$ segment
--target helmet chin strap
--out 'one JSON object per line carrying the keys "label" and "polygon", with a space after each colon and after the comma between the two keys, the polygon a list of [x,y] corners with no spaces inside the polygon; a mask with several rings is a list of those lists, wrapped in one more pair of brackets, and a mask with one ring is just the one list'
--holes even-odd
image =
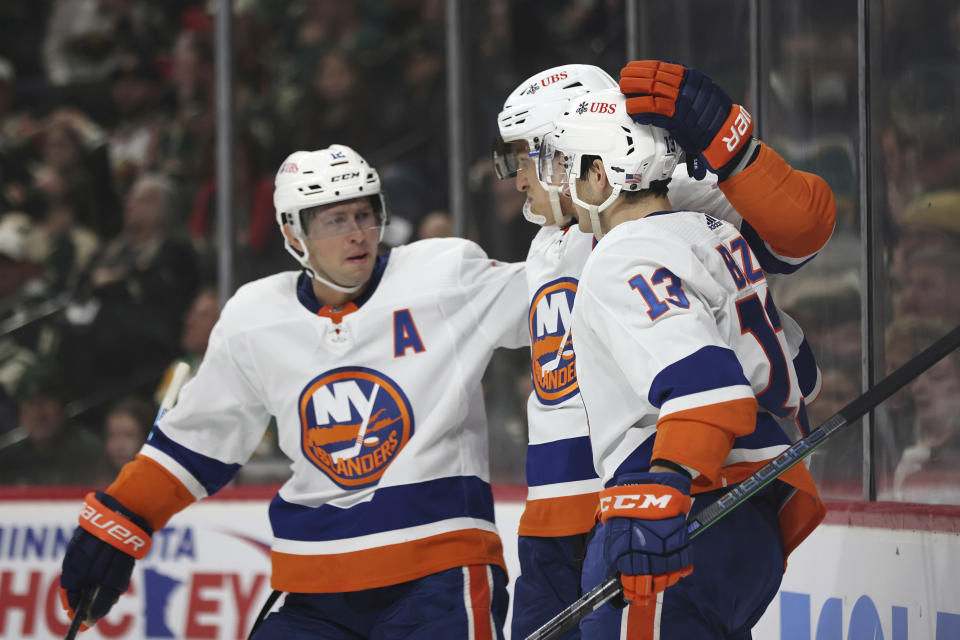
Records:
{"label": "helmet chin strap", "polygon": [[346,287],[335,283],[318,275],[311,267],[304,267],[310,277],[326,286],[343,293],[355,293],[361,290],[366,283],[364,283],[351,287]]}
{"label": "helmet chin strap", "polygon": [[548,195],[554,219],[558,227],[562,227],[569,223],[572,217],[563,214],[559,198],[559,187],[552,185],[547,186]]}
{"label": "helmet chin strap", "polygon": [[576,186],[576,178],[570,180],[570,186],[571,196],[574,203],[583,208],[588,210],[593,234],[598,241],[604,236],[599,217],[599,213],[608,208],[616,199],[619,195],[621,190],[621,185],[614,185],[611,194],[600,205],[590,204],[580,199],[577,193]]}
{"label": "helmet chin strap", "polygon": [[532,210],[531,201],[528,197],[523,204],[522,213],[525,219],[535,224],[542,226],[546,223],[546,217],[536,213]]}

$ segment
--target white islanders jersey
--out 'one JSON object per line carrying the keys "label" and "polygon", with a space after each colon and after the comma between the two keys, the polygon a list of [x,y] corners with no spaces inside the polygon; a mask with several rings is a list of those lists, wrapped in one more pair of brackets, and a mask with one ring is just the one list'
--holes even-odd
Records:
{"label": "white islanders jersey", "polygon": [[[806,398],[795,365],[797,342],[786,335],[796,329],[786,324],[773,301],[755,255],[737,228],[700,212],[660,212],[616,226],[599,242],[585,266],[573,313],[573,339],[578,361],[580,391],[587,412],[595,464],[606,487],[614,483],[623,473],[649,470],[651,458],[664,457],[694,470],[694,494],[737,483],[788,447],[793,426],[806,433]],[[781,513],[785,548],[790,551],[822,519],[823,507],[805,465],[797,465],[780,478],[798,490]]]}
{"label": "white islanders jersey", "polygon": [[531,380],[533,388],[527,404],[529,442],[526,455],[527,501],[520,523],[519,534],[525,536],[555,537],[579,534],[590,530],[594,524],[598,490],[603,489],[594,467],[585,415],[579,392],[576,365],[571,339],[572,311],[581,271],[593,247],[594,235],[582,233],[575,225],[564,229],[554,226],[544,226],[535,237],[528,252],[526,265],[529,305],[527,325],[531,347]]}
{"label": "white islanders jersey", "polygon": [[226,484],[257,447],[271,415],[277,418],[279,446],[291,462],[292,475],[271,502],[273,588],[293,592],[345,592],[399,583],[460,565],[503,563],[488,475],[488,436],[480,380],[495,347],[526,347],[524,265],[494,262],[474,243],[458,239],[425,240],[395,249],[379,259],[370,288],[358,302],[341,309],[310,309],[311,287],[308,277],[296,272],[281,273],[244,285],[225,306],[197,375],[183,389],[177,405],[164,416],[141,453],[160,463],[199,499]]}
{"label": "white islanders jersey", "polygon": [[[533,389],[527,404],[529,443],[526,456],[527,499],[519,530],[519,535],[549,537],[573,535],[589,531],[594,525],[598,491],[603,488],[594,467],[583,403],[579,396],[575,354],[571,344],[570,320],[581,273],[594,244],[592,234],[584,234],[574,225],[565,229],[554,226],[544,226],[531,243],[526,262],[529,301],[528,326],[531,344],[531,378]],[[791,272],[814,256],[795,259],[778,255],[752,231],[717,186],[716,176],[711,173],[703,181],[690,178],[683,164],[675,170],[669,188],[671,202],[680,209],[703,210],[744,230],[744,234],[765,270],[775,273]],[[803,350],[804,369],[810,382],[805,389],[815,395],[818,372],[799,327],[784,314],[784,322],[790,335],[792,360]]]}

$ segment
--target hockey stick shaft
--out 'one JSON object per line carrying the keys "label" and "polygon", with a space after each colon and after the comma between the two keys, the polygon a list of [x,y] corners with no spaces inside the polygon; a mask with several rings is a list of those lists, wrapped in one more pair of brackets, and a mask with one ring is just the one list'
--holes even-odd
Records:
{"label": "hockey stick shaft", "polygon": [[[836,432],[857,420],[960,346],[960,326],[957,326],[926,349],[890,374],[827,420],[816,429],[759,469],[689,521],[687,530],[691,540],[812,453]],[[614,574],[528,636],[525,640],[553,640],[579,623],[582,619],[619,593],[621,589],[619,577]]]}
{"label": "hockey stick shaft", "polygon": [[72,618],[66,634],[63,640],[74,640],[78,633],[82,624],[87,616],[88,611],[98,590],[96,587],[92,592],[88,591],[81,594],[80,600]]}
{"label": "hockey stick shaft", "polygon": [[181,360],[174,367],[171,378],[163,397],[155,420],[155,424],[159,423],[164,414],[174,405],[180,390],[187,378],[190,372],[190,365]]}

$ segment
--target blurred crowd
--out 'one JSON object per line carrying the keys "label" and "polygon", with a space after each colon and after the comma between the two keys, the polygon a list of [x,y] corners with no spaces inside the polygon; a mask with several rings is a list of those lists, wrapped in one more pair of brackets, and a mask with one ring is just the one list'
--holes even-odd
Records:
{"label": "blurred crowd", "polygon": [[[217,275],[213,2],[202,0],[38,0],[0,5],[0,484],[95,483],[110,477],[144,440],[172,361],[198,362],[219,311]],[[960,11],[951,0],[931,0],[920,8],[906,0],[884,0],[878,21],[871,101],[871,253],[864,252],[860,216],[857,3],[816,0],[776,4],[767,16],[761,96],[749,95],[749,2],[705,0],[693,4],[641,2],[641,56],[671,58],[701,67],[728,88],[734,100],[760,109],[762,136],[794,165],[826,177],[838,198],[838,227],[826,251],[798,274],[772,283],[779,303],[803,325],[823,369],[823,393],[809,414],[816,425],[862,391],[863,273],[871,272],[877,295],[877,374],[889,372],[960,321]],[[394,220],[384,240],[388,246],[454,232],[449,206],[444,0],[290,0],[233,0],[235,284],[294,266],[282,248],[272,208],[272,172],[289,152],[343,143],[358,149],[379,170]],[[498,260],[522,260],[536,229],[519,216],[523,200],[511,181],[495,180],[488,154],[502,100],[526,76],[563,62],[595,63],[616,76],[626,53],[624,0],[561,0],[555,3],[463,2],[466,102],[463,123],[469,164],[467,233]],[[873,452],[880,498],[960,503],[960,360],[950,357],[877,411]],[[486,376],[493,481],[523,483],[524,407],[530,385],[527,353],[497,354]],[[853,428],[811,461],[827,496],[860,497],[863,453],[861,434]],[[261,453],[266,461],[276,453],[269,431]],[[277,469],[249,478],[275,480],[285,472]]]}

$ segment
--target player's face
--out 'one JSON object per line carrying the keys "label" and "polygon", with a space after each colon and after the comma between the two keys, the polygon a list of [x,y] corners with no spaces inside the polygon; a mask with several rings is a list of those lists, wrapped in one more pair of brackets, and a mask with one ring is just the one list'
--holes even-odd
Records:
{"label": "player's face", "polygon": [[325,206],[313,215],[307,223],[306,240],[311,267],[321,276],[343,286],[350,287],[360,285],[368,281],[371,276],[377,252],[379,237],[379,219],[368,197]]}
{"label": "player's face", "polygon": [[515,177],[515,184],[518,191],[522,192],[526,195],[528,205],[533,212],[546,218],[545,227],[555,224],[547,191],[543,187],[537,177],[537,170],[535,160],[530,156],[528,144],[524,141],[519,141],[515,143],[517,162],[517,173]]}

